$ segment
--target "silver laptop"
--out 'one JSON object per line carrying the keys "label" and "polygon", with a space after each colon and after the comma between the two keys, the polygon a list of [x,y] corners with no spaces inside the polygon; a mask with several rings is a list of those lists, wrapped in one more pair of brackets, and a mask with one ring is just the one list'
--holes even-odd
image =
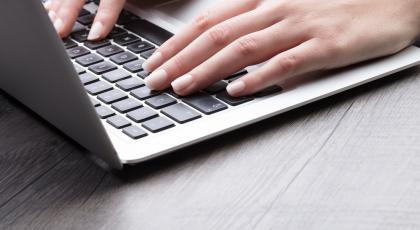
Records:
{"label": "silver laptop", "polygon": [[170,90],[159,92],[149,90],[144,84],[143,80],[148,74],[141,69],[142,62],[151,55],[154,50],[200,11],[211,4],[212,0],[188,1],[185,5],[174,1],[143,11],[129,5],[123,13],[108,39],[98,42],[86,42],[86,36],[97,7],[95,1],[88,1],[78,19],[78,23],[70,37],[62,40],[58,37],[40,1],[14,0],[2,0],[0,11],[0,87],[97,156],[113,168],[121,169],[124,164],[133,164],[150,159],[284,112],[416,65],[420,63],[420,48],[410,47],[395,55],[326,74],[301,77],[302,82],[290,82],[280,87],[272,87],[252,96],[243,98],[230,98],[225,91],[225,86],[229,82],[258,67],[254,66],[241,70],[235,74],[196,94],[186,97],[179,97]]}

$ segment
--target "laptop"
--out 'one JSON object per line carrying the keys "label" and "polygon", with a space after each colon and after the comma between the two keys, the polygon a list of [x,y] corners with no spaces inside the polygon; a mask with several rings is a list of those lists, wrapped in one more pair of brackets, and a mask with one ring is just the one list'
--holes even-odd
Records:
{"label": "laptop", "polygon": [[155,49],[193,18],[203,8],[211,4],[212,0],[187,1],[181,5],[178,0],[152,7],[143,11],[129,4],[120,17],[117,24],[107,39],[99,42],[87,42],[86,37],[97,7],[97,1],[87,1],[72,34],[63,40],[58,37],[40,1],[10,0],[3,0],[0,9],[0,28],[1,32],[0,55],[0,88],[18,100],[104,161],[112,168],[121,169],[126,164],[134,164],[169,153],[173,151],[316,101],[416,65],[420,64],[420,48],[410,47],[395,55],[320,75],[301,77],[302,83],[272,87],[252,96],[240,98],[229,97],[225,91],[227,83],[252,71],[259,66],[250,66],[198,93],[185,97],[179,97],[169,89],[161,92],[152,91],[144,85],[144,79],[148,74],[141,69],[142,62],[151,55]]}

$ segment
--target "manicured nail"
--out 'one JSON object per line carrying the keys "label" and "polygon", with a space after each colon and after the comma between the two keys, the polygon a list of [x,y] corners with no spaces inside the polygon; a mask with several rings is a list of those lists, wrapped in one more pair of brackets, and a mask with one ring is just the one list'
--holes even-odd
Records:
{"label": "manicured nail", "polygon": [[48,12],[48,15],[51,21],[54,21],[56,17],[56,15],[55,11],[52,11],[52,10]]}
{"label": "manicured nail", "polygon": [[158,89],[168,80],[168,75],[166,71],[162,69],[161,69],[150,74],[145,80],[145,82],[146,86],[153,90]]}
{"label": "manicured nail", "polygon": [[54,27],[58,34],[59,32],[60,34],[63,25],[63,21],[59,18],[57,18],[54,22]]}
{"label": "manicured nail", "polygon": [[191,84],[193,80],[191,75],[189,74],[182,76],[178,78],[174,81],[171,83],[172,87],[176,92],[180,92],[186,88]]}
{"label": "manicured nail", "polygon": [[150,58],[144,62],[142,66],[143,68],[146,72],[150,72],[154,70],[151,69],[151,67],[155,67],[156,68],[160,63],[161,65],[162,55],[160,52],[155,52]]}
{"label": "manicured nail", "polygon": [[103,27],[104,27],[102,23],[100,22],[95,22],[92,26],[89,34],[87,39],[90,40],[96,40],[100,38],[103,31]]}
{"label": "manicured nail", "polygon": [[233,96],[237,96],[238,95],[244,90],[246,86],[244,82],[240,80],[236,80],[228,85],[226,89],[229,94]]}

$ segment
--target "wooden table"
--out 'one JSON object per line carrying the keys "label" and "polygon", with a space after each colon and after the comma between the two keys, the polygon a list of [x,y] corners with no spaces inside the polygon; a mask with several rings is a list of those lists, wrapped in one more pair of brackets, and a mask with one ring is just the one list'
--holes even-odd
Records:
{"label": "wooden table", "polygon": [[0,229],[112,229],[333,229],[348,230],[393,229],[420,229],[420,67],[416,67],[347,92],[188,148],[171,155],[126,169],[118,173],[107,172],[88,160],[83,149],[4,93],[0,93]]}

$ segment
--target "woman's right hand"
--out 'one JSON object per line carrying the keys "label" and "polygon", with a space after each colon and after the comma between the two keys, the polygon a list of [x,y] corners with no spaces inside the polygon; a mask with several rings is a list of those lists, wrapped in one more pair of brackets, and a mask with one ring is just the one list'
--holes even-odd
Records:
{"label": "woman's right hand", "polygon": [[[47,11],[49,16],[52,21],[57,32],[61,37],[66,37],[71,33],[73,26],[76,21],[79,14],[85,3],[85,0],[48,0],[44,5]],[[88,37],[88,40],[97,40],[105,38],[112,29],[117,20],[119,15],[125,4],[125,0],[101,0],[97,13]]]}

